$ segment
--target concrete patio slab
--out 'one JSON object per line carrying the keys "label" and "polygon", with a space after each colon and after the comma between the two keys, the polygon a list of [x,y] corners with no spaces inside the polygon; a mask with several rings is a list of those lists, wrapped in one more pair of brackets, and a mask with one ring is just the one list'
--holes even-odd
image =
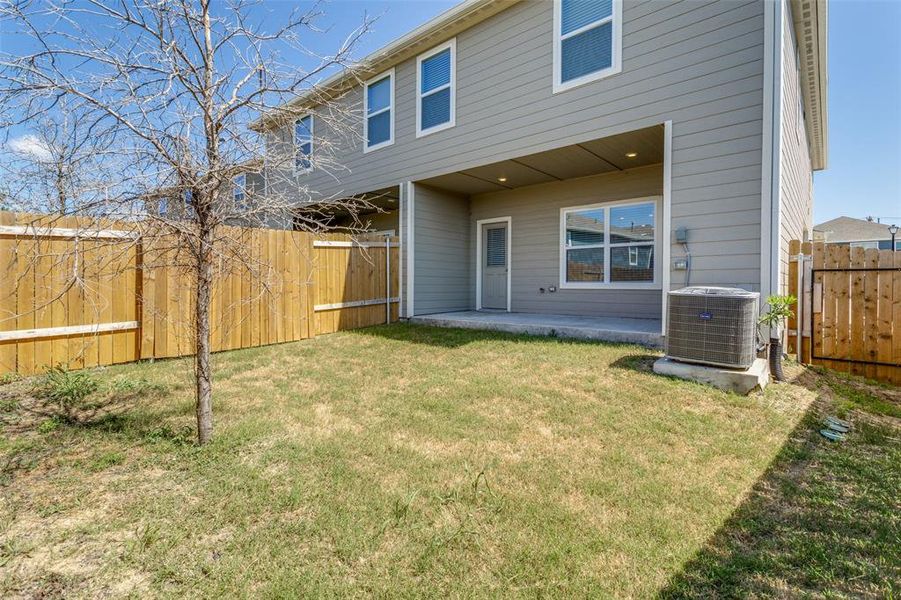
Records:
{"label": "concrete patio slab", "polygon": [[657,319],[642,319],[599,317],[589,317],[527,313],[478,311],[461,311],[418,316],[411,318],[410,322],[435,326],[500,331],[512,333],[639,344],[655,348],[662,348],[661,321]]}
{"label": "concrete patio slab", "polygon": [[681,362],[668,358],[661,358],[654,363],[653,370],[659,374],[667,375],[711,385],[720,389],[746,395],[757,389],[763,390],[769,382],[770,376],[767,360],[758,357],[748,369],[734,369]]}

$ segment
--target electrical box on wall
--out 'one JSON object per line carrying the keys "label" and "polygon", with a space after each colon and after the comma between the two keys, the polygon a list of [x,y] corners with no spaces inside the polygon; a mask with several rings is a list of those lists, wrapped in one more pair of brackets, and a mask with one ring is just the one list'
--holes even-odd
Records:
{"label": "electrical box on wall", "polygon": [[688,260],[685,258],[677,258],[673,260],[673,270],[687,270],[688,266]]}
{"label": "electrical box on wall", "polygon": [[674,238],[677,243],[684,243],[688,241],[688,231],[686,227],[679,227],[675,230],[675,234]]}

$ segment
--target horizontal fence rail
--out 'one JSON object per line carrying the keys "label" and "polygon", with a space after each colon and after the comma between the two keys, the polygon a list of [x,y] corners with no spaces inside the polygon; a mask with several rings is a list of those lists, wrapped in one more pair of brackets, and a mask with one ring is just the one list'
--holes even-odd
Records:
{"label": "horizontal fence rail", "polygon": [[[15,372],[28,376],[58,365],[73,369],[129,362],[142,359],[185,356],[193,353],[194,282],[192,270],[181,264],[174,238],[142,239],[126,228],[112,224],[100,229],[77,217],[53,218],[0,211],[0,373]],[[216,260],[211,305],[211,341],[214,352],[307,339],[317,335],[398,320],[399,244],[396,238],[356,237],[335,234],[318,236],[305,232],[229,227],[222,230],[240,256]]]}
{"label": "horizontal fence rail", "polygon": [[901,384],[901,252],[853,247],[819,242],[803,243],[792,241],[790,245],[789,292],[799,298],[796,315],[788,324],[791,345],[803,363],[819,365],[881,381]]}

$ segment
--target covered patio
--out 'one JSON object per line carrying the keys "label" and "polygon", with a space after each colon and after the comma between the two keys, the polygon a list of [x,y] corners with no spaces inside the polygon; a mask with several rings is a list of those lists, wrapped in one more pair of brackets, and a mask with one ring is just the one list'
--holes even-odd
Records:
{"label": "covered patio", "polygon": [[412,182],[403,191],[401,202],[401,237],[405,245],[404,317],[416,320],[458,326],[660,345],[664,282],[668,276],[668,210],[664,201],[664,125],[655,125]]}
{"label": "covered patio", "polygon": [[494,311],[480,311],[468,310],[416,316],[410,322],[435,326],[500,331],[511,333],[628,343],[633,343],[656,348],[662,347],[661,320],[648,318],[595,317]]}

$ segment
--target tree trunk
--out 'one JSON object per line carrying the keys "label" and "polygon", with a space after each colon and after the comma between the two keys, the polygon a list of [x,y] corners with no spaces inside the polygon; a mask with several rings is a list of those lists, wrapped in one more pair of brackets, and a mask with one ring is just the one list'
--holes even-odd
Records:
{"label": "tree trunk", "polygon": [[208,228],[201,226],[197,263],[197,277],[195,317],[195,343],[196,349],[195,362],[196,407],[198,442],[202,445],[210,441],[212,436],[212,374],[210,360],[211,351],[210,342],[210,308],[212,281],[212,233]]}
{"label": "tree trunk", "polygon": [[57,165],[56,181],[55,182],[56,186],[58,210],[60,215],[64,215],[66,211],[66,191],[65,178],[62,165]]}

